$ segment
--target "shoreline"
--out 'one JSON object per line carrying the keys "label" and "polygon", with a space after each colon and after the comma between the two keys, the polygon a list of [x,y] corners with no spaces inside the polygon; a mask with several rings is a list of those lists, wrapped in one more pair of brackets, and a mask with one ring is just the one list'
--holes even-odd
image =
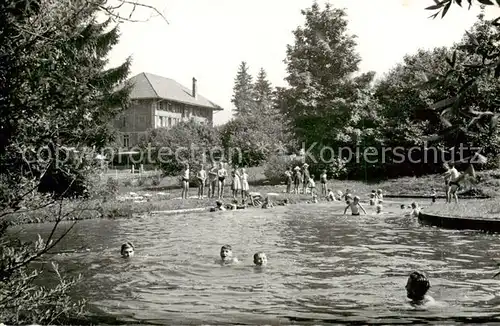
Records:
{"label": "shoreline", "polygon": [[[63,219],[69,221],[93,219],[127,219],[150,215],[154,212],[162,211],[166,215],[172,214],[176,211],[193,212],[202,211],[214,206],[217,198],[189,198],[185,200],[180,199],[181,189],[173,184],[161,184],[155,187],[149,185],[130,187],[120,187],[118,193],[95,199],[68,201],[65,205],[70,209],[78,211],[77,216]],[[367,202],[371,191],[375,189],[383,189],[385,199],[426,199],[430,201],[429,191],[433,186],[437,191],[437,198],[441,200],[445,199],[441,176],[435,175],[421,177],[410,177],[388,180],[380,183],[372,184],[358,181],[342,180],[329,180],[328,187],[334,191],[350,189],[352,194],[360,196],[362,203]],[[483,181],[479,184],[480,188],[473,192],[474,196],[459,195],[459,199],[466,200],[478,199],[489,202],[486,206],[482,203],[476,207],[456,207],[439,202],[432,206],[428,211],[433,213],[459,217],[470,214],[469,210],[474,210],[477,215],[490,215],[489,211],[494,211],[494,215],[500,217],[500,203],[495,206],[495,199],[500,190],[500,178],[487,171],[482,174]],[[250,191],[262,193],[260,194],[277,193],[279,198],[287,198],[290,204],[304,203],[312,198],[310,194],[288,194],[284,192],[286,186],[282,184],[276,185],[271,185],[263,181],[265,185],[251,186]],[[11,225],[31,224],[35,223],[54,222],[54,212],[49,209],[35,212],[17,213],[10,220]],[[227,188],[225,193],[224,204],[230,203],[232,199]],[[191,195],[197,192],[197,188],[190,188]],[[316,193],[321,192],[320,188],[316,187]],[[320,196],[320,202],[325,201]]]}

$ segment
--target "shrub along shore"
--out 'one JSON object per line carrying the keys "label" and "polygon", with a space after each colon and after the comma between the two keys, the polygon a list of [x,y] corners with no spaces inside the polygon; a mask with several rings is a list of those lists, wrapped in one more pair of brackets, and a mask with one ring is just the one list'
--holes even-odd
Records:
{"label": "shrub along shore", "polygon": [[[180,210],[198,208],[207,208],[215,205],[215,198],[191,198],[184,200],[180,199],[181,191],[176,178],[166,177],[160,184],[152,185],[148,182],[140,182],[140,186],[127,181],[119,185],[115,194],[108,195],[103,198],[67,201],[64,206],[66,211],[74,210],[74,214],[69,214],[67,220],[78,220],[106,218],[110,219],[143,217],[155,211]],[[328,185],[333,191],[350,189],[353,194],[360,196],[361,200],[366,202],[371,191],[375,189],[382,189],[386,197],[397,196],[411,196],[424,198],[429,196],[432,187],[436,190],[438,197],[443,198],[445,194],[443,179],[439,174],[420,177],[407,177],[389,180],[377,183],[369,183],[347,180],[329,180]],[[472,216],[478,216],[495,214],[500,215],[500,206],[495,199],[500,189],[500,173],[496,174],[492,171],[478,172],[481,181],[472,189],[462,195],[470,198],[488,196],[493,199],[484,201],[477,207],[472,208],[468,205],[443,205],[439,202],[430,209],[435,213],[441,212],[445,215]],[[259,192],[264,195],[268,193],[279,193],[288,199],[291,204],[305,202],[310,199],[310,194],[284,194],[286,188],[285,184],[271,185],[263,177],[259,169],[251,169],[250,174],[251,191]],[[37,223],[55,221],[55,207],[43,209],[33,212],[19,213],[10,221],[14,224]],[[120,199],[132,192],[140,196],[146,195],[143,200]],[[229,203],[232,199],[229,185],[225,190],[224,202]],[[190,190],[190,196],[197,195],[197,188],[193,187]]]}

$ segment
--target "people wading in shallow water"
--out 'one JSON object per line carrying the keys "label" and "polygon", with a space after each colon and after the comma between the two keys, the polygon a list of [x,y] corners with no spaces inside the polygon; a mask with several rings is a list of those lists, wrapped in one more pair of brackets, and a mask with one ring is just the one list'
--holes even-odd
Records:
{"label": "people wading in shallow water", "polygon": [[218,184],[218,198],[221,199],[223,198],[224,191],[225,181],[227,177],[227,171],[224,167],[224,163],[222,162],[220,162],[220,167],[218,171],[217,170]]}
{"label": "people wading in shallow water", "polygon": [[189,165],[190,164],[186,163],[184,164],[184,168],[182,172],[182,193],[181,198],[186,199],[188,198],[189,184],[189,180],[190,174]]}

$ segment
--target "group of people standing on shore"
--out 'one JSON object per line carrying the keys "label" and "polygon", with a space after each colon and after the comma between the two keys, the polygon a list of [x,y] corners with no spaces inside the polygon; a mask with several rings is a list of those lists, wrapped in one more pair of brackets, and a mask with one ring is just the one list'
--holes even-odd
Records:
{"label": "group of people standing on shore", "polygon": [[[207,189],[206,194],[206,198],[215,198],[217,188],[217,199],[223,199],[226,182],[229,180],[225,162],[214,163],[207,171],[202,163],[196,173],[196,178],[198,190],[198,199],[202,199],[205,195],[205,188]],[[249,188],[248,179],[248,175],[245,168],[239,168],[236,165],[231,172],[231,187],[233,198],[236,199],[241,194],[241,199],[247,199]],[[188,163],[185,163],[181,173],[182,191],[181,198],[187,199],[189,193],[191,173],[190,168]]]}

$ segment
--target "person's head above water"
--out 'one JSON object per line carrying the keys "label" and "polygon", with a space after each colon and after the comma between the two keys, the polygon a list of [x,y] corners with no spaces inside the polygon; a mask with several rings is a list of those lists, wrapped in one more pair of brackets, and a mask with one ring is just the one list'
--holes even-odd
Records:
{"label": "person's head above water", "polygon": [[358,197],[360,196],[354,196],[353,199],[354,204],[355,203],[359,203],[360,198]]}
{"label": "person's head above water", "polygon": [[412,202],[411,204],[411,208],[414,209],[418,208],[418,204],[416,202]]}
{"label": "person's head above water", "polygon": [[253,257],[254,264],[258,266],[262,266],[267,265],[267,257],[265,253],[263,252],[257,252],[259,253],[255,253]]}
{"label": "person's head above water", "polygon": [[382,192],[382,189],[377,189],[377,194],[382,194],[383,190]]}
{"label": "person's head above water", "polygon": [[121,256],[125,258],[126,258],[130,257],[134,255],[134,247],[132,243],[131,242],[127,242],[121,245]]}
{"label": "person's head above water", "polygon": [[232,249],[231,245],[223,245],[221,248],[220,253],[221,259],[224,260],[228,260],[232,258]]}
{"label": "person's head above water", "polygon": [[216,202],[216,206],[218,207],[222,207],[223,203],[222,201],[218,200]]}
{"label": "person's head above water", "polygon": [[405,204],[401,204],[400,207],[401,209],[405,209],[406,207],[406,205]]}
{"label": "person's head above water", "polygon": [[430,287],[430,283],[426,276],[419,272],[414,271],[409,275],[408,280],[406,285],[407,297],[413,301],[419,301],[423,300],[426,294]]}

